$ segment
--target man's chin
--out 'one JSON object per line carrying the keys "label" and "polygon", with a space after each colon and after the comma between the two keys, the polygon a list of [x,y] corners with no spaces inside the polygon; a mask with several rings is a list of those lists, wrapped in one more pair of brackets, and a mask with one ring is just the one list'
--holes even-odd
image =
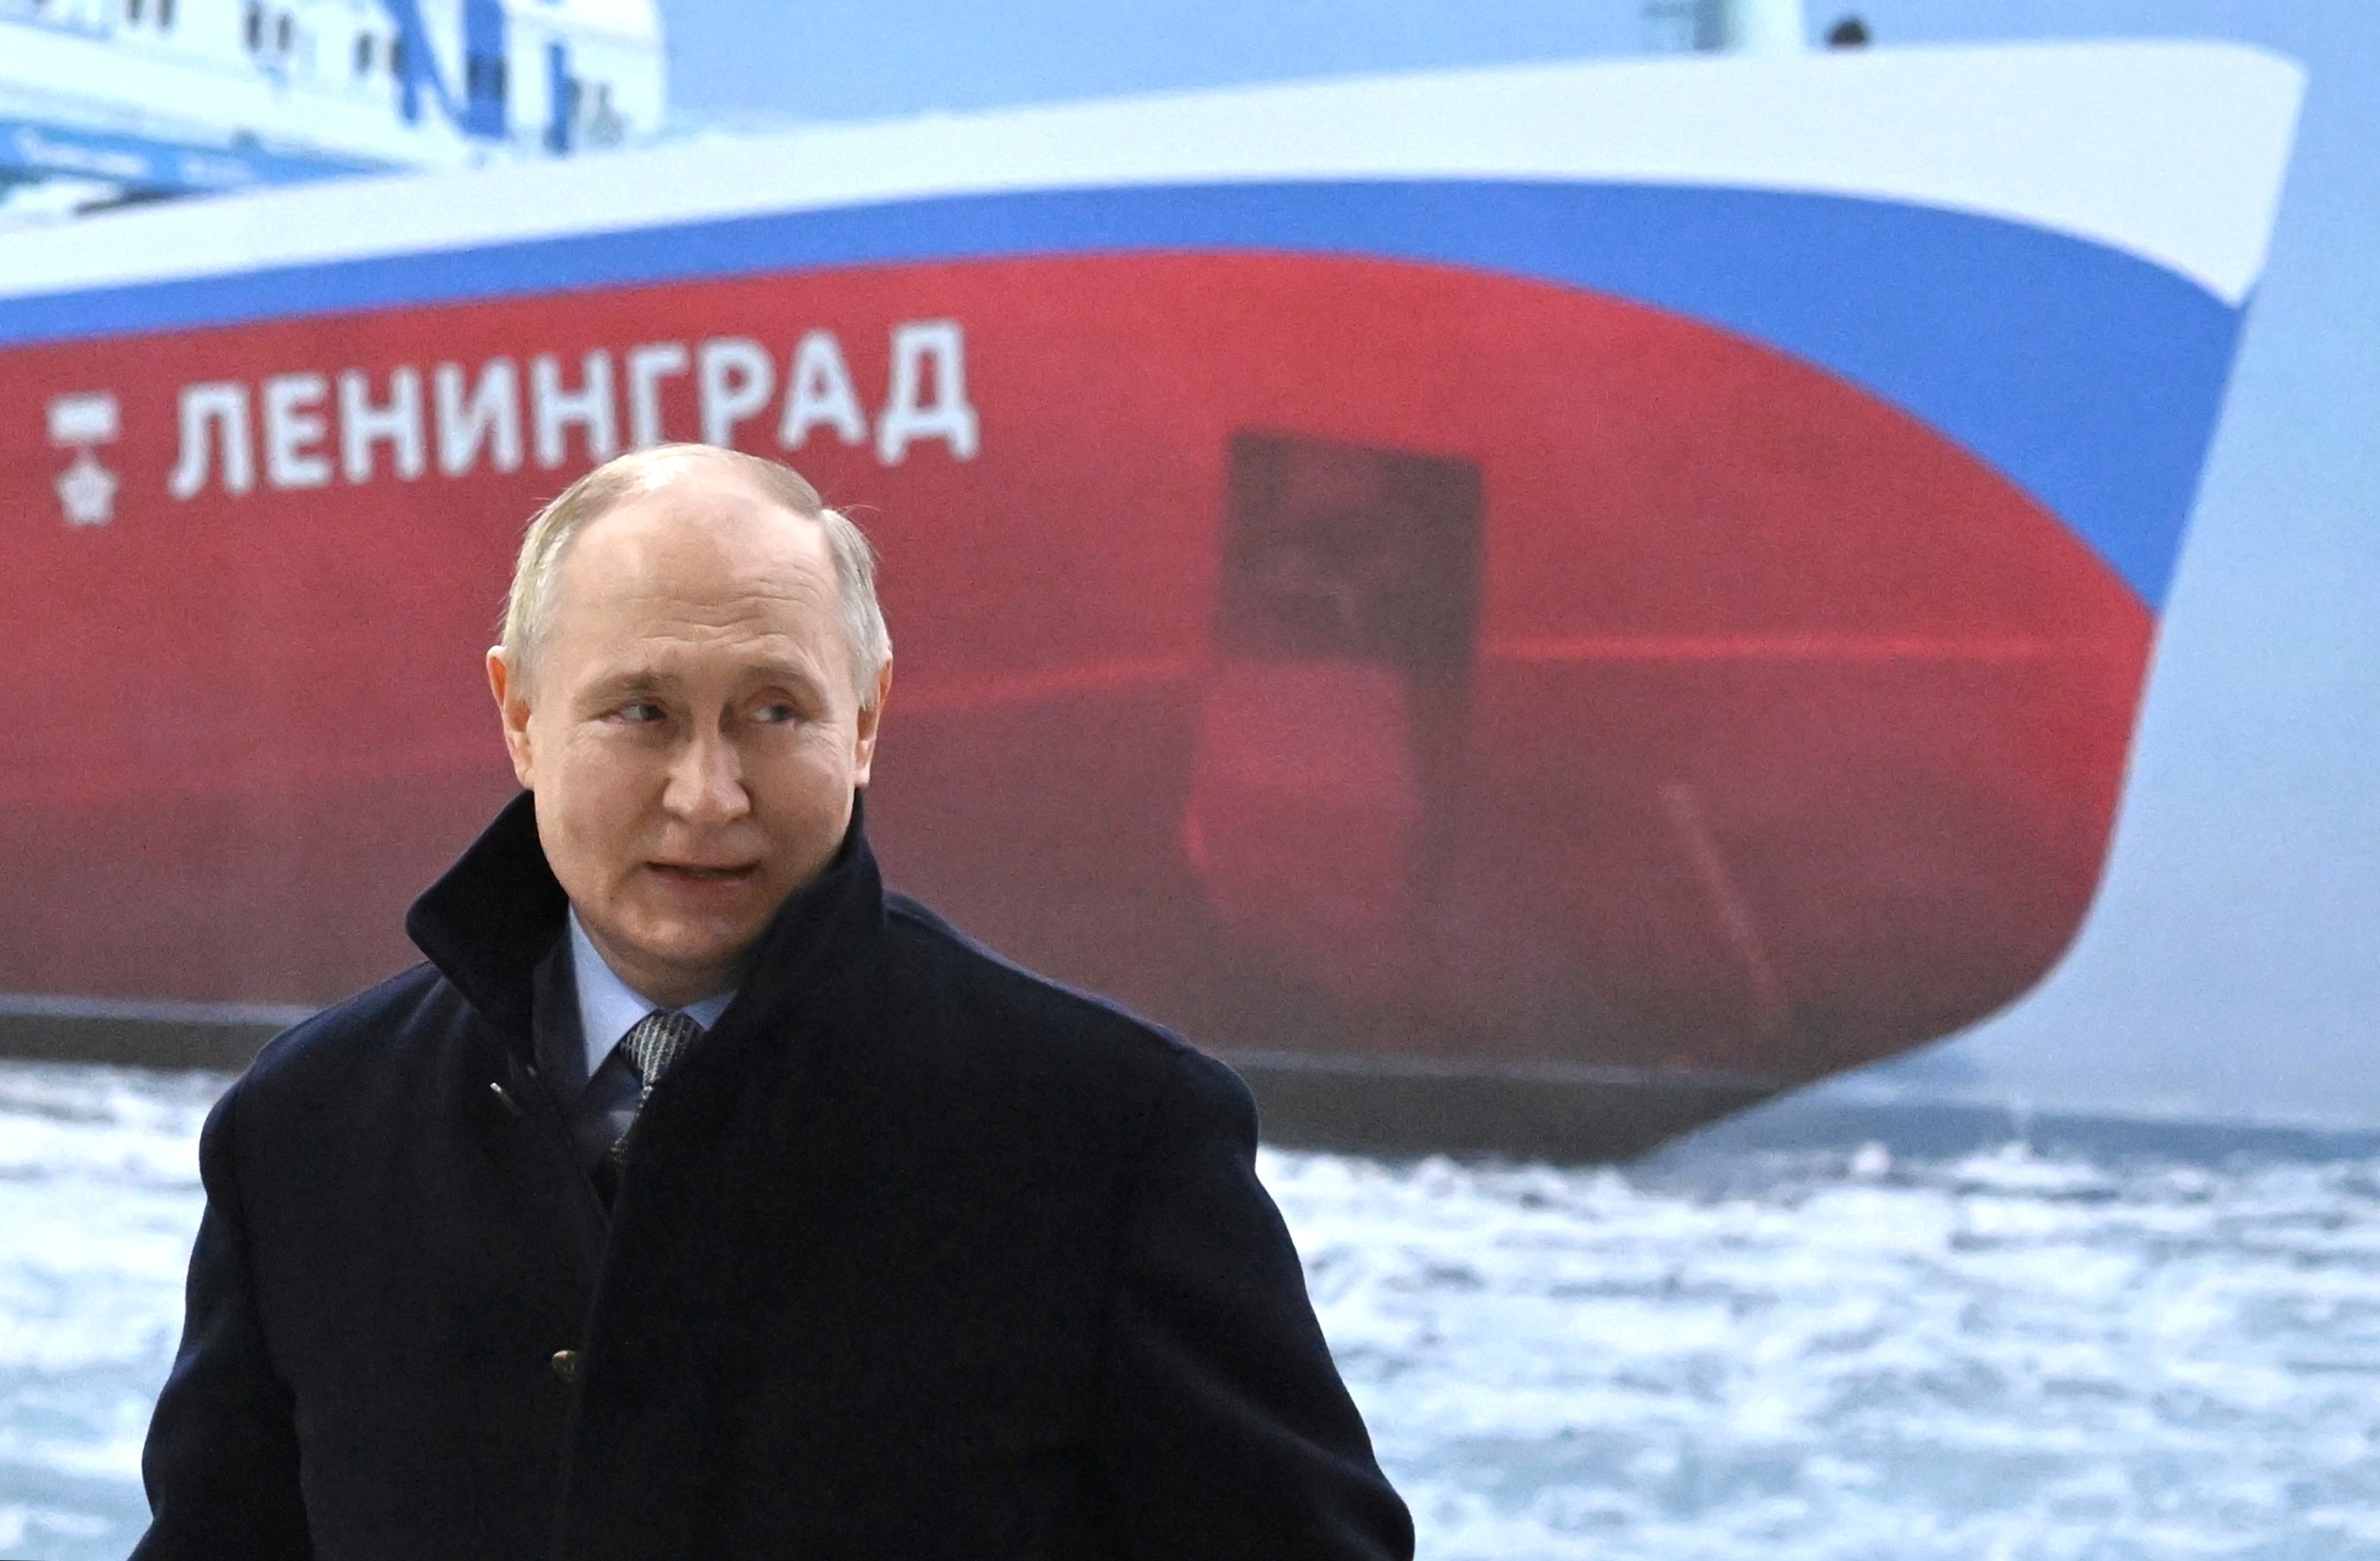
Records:
{"label": "man's chin", "polygon": [[627,945],[623,952],[656,974],[667,972],[678,982],[701,979],[710,973],[734,970],[767,926],[768,915],[741,906],[735,914],[684,915],[660,913],[658,908],[628,919],[615,930],[614,938]]}

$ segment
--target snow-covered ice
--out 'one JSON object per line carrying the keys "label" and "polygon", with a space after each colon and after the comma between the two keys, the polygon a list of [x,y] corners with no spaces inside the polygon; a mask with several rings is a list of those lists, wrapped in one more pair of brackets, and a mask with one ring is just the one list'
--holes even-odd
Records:
{"label": "snow-covered ice", "polygon": [[[2317,1558],[2380,1555],[2380,1162],[2095,1165],[2009,1150],[1952,1160],[1901,1163],[1868,1146],[1791,1154],[1713,1152],[1633,1172],[1361,1158],[1267,1150],[1260,1164],[1304,1254],[1319,1314],[1391,1474],[1415,1508],[1425,1557],[1653,1558],[2163,1557],[2188,1554]],[[195,1134],[221,1079],[0,1063],[0,1555],[61,1561],[122,1556],[142,1522],[138,1447],[178,1330],[182,1268],[199,1210]]]}
{"label": "snow-covered ice", "polygon": [[179,1329],[182,1279],[201,1202],[196,1167],[196,1133],[224,1079],[208,1075],[162,1075],[94,1067],[0,1064],[0,1555],[57,1561],[124,1555],[146,1518],[137,1463],[151,1404],[169,1365]]}
{"label": "snow-covered ice", "polygon": [[1876,1147],[1683,1161],[1655,1173],[1374,1163],[1323,1154],[1268,1152],[1262,1167],[1297,1237],[1327,1334],[1434,1557],[1969,1557],[2371,1556],[2380,1540],[2380,1163],[2095,1165],[2045,1161],[2018,1147],[1950,1161],[1898,1165]]}

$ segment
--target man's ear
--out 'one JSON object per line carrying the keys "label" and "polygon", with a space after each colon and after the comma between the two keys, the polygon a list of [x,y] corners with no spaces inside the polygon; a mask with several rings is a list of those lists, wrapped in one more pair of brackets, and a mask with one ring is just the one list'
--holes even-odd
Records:
{"label": "man's ear", "polygon": [[858,711],[853,781],[855,788],[864,788],[868,783],[880,720],[892,681],[892,665],[889,658],[877,676],[874,700],[870,705]]}
{"label": "man's ear", "polygon": [[531,752],[528,727],[530,710],[525,678],[516,678],[501,645],[487,652],[486,665],[491,689],[499,710],[504,739],[517,780],[525,788],[532,788]]}

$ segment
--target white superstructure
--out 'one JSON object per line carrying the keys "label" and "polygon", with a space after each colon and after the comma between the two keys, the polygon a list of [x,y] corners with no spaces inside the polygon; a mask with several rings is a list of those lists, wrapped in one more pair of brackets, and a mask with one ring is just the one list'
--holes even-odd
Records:
{"label": "white superstructure", "polygon": [[408,183],[404,201],[352,185],[275,190],[242,200],[240,216],[201,208],[122,214],[18,238],[0,250],[0,299],[441,250],[455,250],[726,219],[973,195],[1321,181],[1491,180],[1790,191],[1964,212],[2074,237],[2137,256],[2238,307],[2259,277],[2304,78],[2288,60],[2230,44],[2129,43],[1524,65],[1200,91],[796,128],[764,136],[674,140],[599,165],[496,168]]}
{"label": "white superstructure", "polygon": [[656,0],[0,0],[0,211],[42,211],[389,168],[450,167],[609,147],[653,134],[664,111],[664,57]]}

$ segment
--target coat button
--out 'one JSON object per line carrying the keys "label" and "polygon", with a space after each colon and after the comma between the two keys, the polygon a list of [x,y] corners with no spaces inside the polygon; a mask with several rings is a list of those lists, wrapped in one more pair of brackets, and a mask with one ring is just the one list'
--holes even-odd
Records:
{"label": "coat button", "polygon": [[564,1349],[555,1352],[552,1357],[551,1365],[555,1373],[565,1383],[575,1383],[577,1377],[578,1366],[578,1352],[571,1349]]}

